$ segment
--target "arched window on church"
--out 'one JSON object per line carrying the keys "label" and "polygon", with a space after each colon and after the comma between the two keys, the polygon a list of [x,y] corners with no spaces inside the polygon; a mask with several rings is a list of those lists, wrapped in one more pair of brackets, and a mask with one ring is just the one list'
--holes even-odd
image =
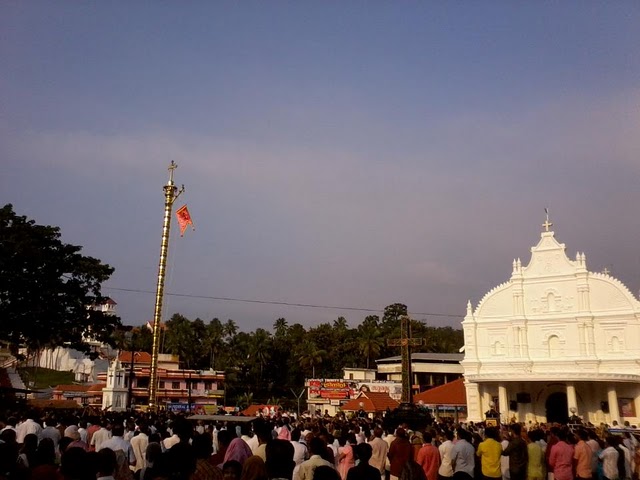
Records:
{"label": "arched window on church", "polygon": [[560,352],[561,348],[559,336],[555,335],[551,335],[548,339],[548,354],[550,358],[556,358],[560,356]]}
{"label": "arched window on church", "polygon": [[550,292],[547,295],[548,312],[552,312],[556,310],[555,300],[555,296],[554,293]]}
{"label": "arched window on church", "polygon": [[613,336],[610,341],[611,349],[612,352],[621,352],[622,350],[622,346],[620,340],[617,336]]}
{"label": "arched window on church", "polygon": [[492,354],[495,356],[504,355],[504,347],[502,343],[498,340],[497,340],[493,343],[492,348]]}

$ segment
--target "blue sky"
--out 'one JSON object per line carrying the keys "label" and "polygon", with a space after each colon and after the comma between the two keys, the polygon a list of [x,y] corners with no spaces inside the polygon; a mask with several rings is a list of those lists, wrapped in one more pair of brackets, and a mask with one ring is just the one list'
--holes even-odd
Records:
{"label": "blue sky", "polygon": [[[635,293],[640,287],[640,214],[640,29],[640,3],[630,2],[3,2],[0,6],[0,156],[4,168],[0,180],[0,200],[41,223],[60,225],[65,239],[117,268],[109,287],[154,291],[162,220],[162,189],[169,161],[178,161],[177,180],[188,188],[184,196],[198,229],[172,241],[167,290],[187,294],[380,309],[393,302],[404,302],[412,312],[464,315],[467,298],[476,303],[486,291],[509,278],[512,258],[528,259],[529,247],[537,243],[545,205],[550,207],[558,239],[566,244],[570,256],[585,250],[591,271],[607,267]],[[367,313],[168,297],[166,315],[178,311],[191,317],[233,319],[245,330],[270,326],[278,316],[310,326],[343,315],[355,326]],[[141,324],[153,316],[153,295],[106,290],[116,300],[125,324]],[[417,315],[433,325],[458,325],[458,318]]]}

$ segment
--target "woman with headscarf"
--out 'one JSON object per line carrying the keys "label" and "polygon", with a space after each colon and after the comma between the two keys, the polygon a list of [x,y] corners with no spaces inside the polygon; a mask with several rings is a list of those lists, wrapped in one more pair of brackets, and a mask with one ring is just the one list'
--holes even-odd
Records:
{"label": "woman with headscarf", "polygon": [[224,457],[223,464],[229,461],[233,460],[238,462],[242,465],[252,454],[251,450],[245,441],[240,438],[234,438],[230,443],[228,447]]}

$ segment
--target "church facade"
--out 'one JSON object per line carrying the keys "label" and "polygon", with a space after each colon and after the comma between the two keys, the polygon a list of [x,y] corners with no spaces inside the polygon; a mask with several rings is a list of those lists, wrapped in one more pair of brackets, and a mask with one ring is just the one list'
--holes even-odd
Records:
{"label": "church facade", "polygon": [[474,309],[469,301],[463,323],[465,351],[463,362],[469,421],[485,420],[485,413],[495,407],[504,423],[514,419],[521,422],[564,422],[575,415],[595,424],[628,421],[632,424],[640,424],[640,303],[624,284],[608,274],[588,272],[585,253],[578,253],[573,260],[567,257],[564,245],[557,241],[547,219],[539,242],[531,251],[531,259],[526,267],[519,259],[514,260],[511,279],[489,291]]}

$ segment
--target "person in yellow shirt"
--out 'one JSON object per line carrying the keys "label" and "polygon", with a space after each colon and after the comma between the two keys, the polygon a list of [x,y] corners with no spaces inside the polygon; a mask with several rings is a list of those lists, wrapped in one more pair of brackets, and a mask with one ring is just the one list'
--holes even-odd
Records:
{"label": "person in yellow shirt", "polygon": [[497,428],[493,427],[487,427],[485,431],[485,440],[478,445],[476,455],[480,458],[483,480],[501,480],[502,476],[501,469],[501,462],[502,446],[499,440],[499,436]]}

